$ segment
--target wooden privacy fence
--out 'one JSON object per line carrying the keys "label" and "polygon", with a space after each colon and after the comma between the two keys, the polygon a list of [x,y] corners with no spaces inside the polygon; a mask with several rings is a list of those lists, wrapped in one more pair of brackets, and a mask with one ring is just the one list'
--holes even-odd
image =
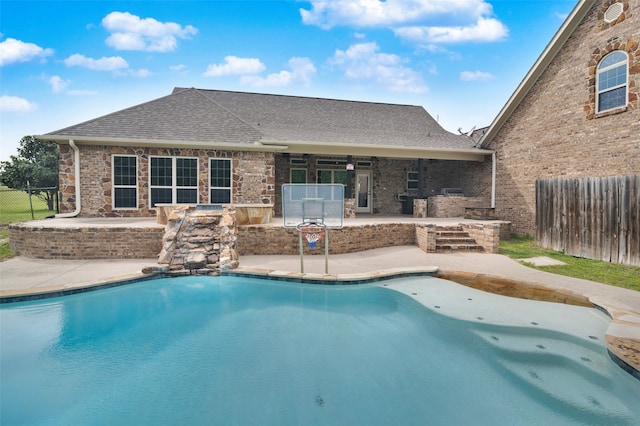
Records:
{"label": "wooden privacy fence", "polygon": [[574,179],[559,178],[536,180],[536,243],[544,248],[560,251],[570,255],[607,261],[629,265],[640,265],[640,175]]}

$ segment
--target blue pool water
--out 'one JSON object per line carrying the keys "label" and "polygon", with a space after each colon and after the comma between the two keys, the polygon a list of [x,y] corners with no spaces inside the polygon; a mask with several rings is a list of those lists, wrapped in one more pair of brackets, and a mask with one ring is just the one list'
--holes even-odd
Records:
{"label": "blue pool water", "polygon": [[[4,425],[213,425],[356,425],[637,424],[640,417],[640,382],[610,360],[603,336],[610,319],[595,309],[520,300],[485,293],[431,277],[400,278],[375,284],[348,286],[326,286],[224,276],[160,279],[66,297],[3,305],[0,309],[0,423]],[[432,291],[426,306],[395,289],[404,287]],[[542,308],[536,321],[505,323],[505,317],[528,314]],[[553,329],[548,320],[551,315],[564,318],[564,325]]]}

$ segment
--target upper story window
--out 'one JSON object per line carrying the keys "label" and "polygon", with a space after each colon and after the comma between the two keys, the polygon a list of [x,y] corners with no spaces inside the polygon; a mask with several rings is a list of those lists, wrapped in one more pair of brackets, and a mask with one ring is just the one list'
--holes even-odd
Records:
{"label": "upper story window", "polygon": [[116,209],[124,209],[137,208],[137,156],[115,155],[112,158],[112,172],[113,194],[113,207]]}
{"label": "upper story window", "polygon": [[603,112],[625,106],[627,105],[628,67],[628,58],[626,53],[622,51],[614,51],[603,58],[598,65],[596,78],[597,82],[596,111]]}
{"label": "upper story window", "polygon": [[158,203],[187,203],[196,204],[198,201],[198,162],[196,158],[171,157],[150,157],[150,185],[151,207],[154,207]]}

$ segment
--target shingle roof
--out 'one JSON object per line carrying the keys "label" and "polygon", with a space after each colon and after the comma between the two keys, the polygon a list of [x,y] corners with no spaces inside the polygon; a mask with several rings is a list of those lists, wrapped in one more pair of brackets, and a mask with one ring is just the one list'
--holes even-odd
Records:
{"label": "shingle roof", "polygon": [[158,140],[165,141],[200,142],[251,145],[257,142],[283,143],[294,142],[298,143],[368,145],[382,146],[391,148],[472,149],[474,144],[469,138],[447,132],[420,106],[390,104],[214,90],[175,88],[170,95],[98,118],[47,134],[47,136],[86,138]]}

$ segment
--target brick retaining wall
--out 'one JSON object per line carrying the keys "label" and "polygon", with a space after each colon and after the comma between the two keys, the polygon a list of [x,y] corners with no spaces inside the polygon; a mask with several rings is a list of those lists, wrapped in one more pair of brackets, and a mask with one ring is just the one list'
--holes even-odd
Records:
{"label": "brick retaining wall", "polygon": [[32,258],[51,259],[141,259],[157,257],[162,247],[163,227],[90,227],[66,228],[42,226],[38,227],[16,224],[9,227],[10,248],[23,256]]}
{"label": "brick retaining wall", "polygon": [[[9,227],[10,248],[26,257],[48,259],[130,259],[157,258],[162,248],[164,226],[140,227],[108,226],[102,227],[96,226],[72,228],[68,227],[35,226],[26,224],[16,224]],[[435,252],[435,226],[428,224],[402,223],[374,223],[366,225],[348,226],[335,230],[329,230],[329,254],[344,254],[379,248],[409,245],[417,245],[426,252]],[[247,255],[295,255],[299,253],[299,238],[296,230],[282,227],[258,225],[238,226],[236,248],[239,256]],[[473,235],[488,253],[496,252],[498,238],[508,238],[509,223],[501,222],[495,224],[477,225],[477,232]],[[303,239],[305,254],[324,254],[324,240],[319,241],[315,249],[309,249],[307,242]]]}

